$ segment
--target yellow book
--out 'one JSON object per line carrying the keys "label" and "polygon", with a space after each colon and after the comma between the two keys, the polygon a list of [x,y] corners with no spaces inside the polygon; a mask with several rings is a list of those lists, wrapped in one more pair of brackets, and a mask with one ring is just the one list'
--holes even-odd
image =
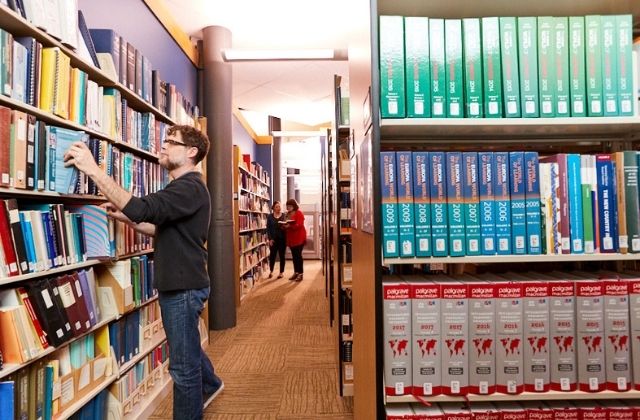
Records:
{"label": "yellow book", "polygon": [[70,81],[69,104],[69,119],[75,122],[79,123],[80,121],[79,115],[80,111],[80,70],[72,67],[70,71]]}
{"label": "yellow book", "polygon": [[[53,370],[53,383],[56,383],[59,379],[60,376],[59,371],[59,361],[56,359],[49,360],[48,365],[52,366]],[[52,414],[55,415],[59,412],[60,406],[60,400],[59,402],[60,395],[58,390],[58,393],[53,395],[52,402]]]}
{"label": "yellow book", "polygon": [[110,359],[110,341],[109,330],[106,326],[96,331],[95,336],[95,347],[96,351],[95,354],[97,355],[101,354]]}
{"label": "yellow book", "polygon": [[67,119],[69,118],[69,104],[70,82],[71,75],[70,58],[61,52],[58,55],[58,71],[56,81],[56,85],[54,89],[54,108],[53,112],[60,117]]}
{"label": "yellow book", "polygon": [[39,105],[40,109],[49,112],[53,112],[54,102],[54,93],[56,81],[56,75],[58,71],[58,56],[62,53],[58,48],[42,48],[41,66],[40,87],[40,96]]}

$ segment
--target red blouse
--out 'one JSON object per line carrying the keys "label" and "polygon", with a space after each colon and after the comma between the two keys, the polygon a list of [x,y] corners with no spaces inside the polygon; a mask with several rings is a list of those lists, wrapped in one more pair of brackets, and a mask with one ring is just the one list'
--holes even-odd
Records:
{"label": "red blouse", "polygon": [[300,210],[296,210],[288,219],[294,222],[289,224],[286,230],[286,240],[287,246],[292,247],[294,246],[305,245],[307,233],[304,224],[304,215]]}

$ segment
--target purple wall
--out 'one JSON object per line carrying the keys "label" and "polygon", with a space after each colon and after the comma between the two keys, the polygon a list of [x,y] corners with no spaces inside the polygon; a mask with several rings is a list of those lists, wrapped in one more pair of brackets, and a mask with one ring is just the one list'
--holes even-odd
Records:
{"label": "purple wall", "polygon": [[253,161],[257,160],[256,159],[256,144],[251,136],[247,132],[243,126],[234,115],[232,118],[232,137],[233,145],[239,146],[242,154],[250,154]]}
{"label": "purple wall", "polygon": [[112,29],[142,52],[151,62],[153,68],[158,70],[162,79],[176,85],[179,91],[193,104],[197,104],[197,69],[142,0],[79,0],[78,5],[84,16],[89,28],[97,28]]}

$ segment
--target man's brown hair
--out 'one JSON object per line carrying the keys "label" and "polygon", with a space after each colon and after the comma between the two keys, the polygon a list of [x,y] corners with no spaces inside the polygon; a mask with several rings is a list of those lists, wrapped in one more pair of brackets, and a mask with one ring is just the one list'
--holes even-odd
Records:
{"label": "man's brown hair", "polygon": [[194,163],[196,164],[203,160],[208,152],[210,143],[208,137],[203,133],[192,126],[184,125],[173,125],[167,131],[167,135],[173,135],[177,132],[181,132],[182,141],[188,146],[197,148],[198,152],[194,158]]}

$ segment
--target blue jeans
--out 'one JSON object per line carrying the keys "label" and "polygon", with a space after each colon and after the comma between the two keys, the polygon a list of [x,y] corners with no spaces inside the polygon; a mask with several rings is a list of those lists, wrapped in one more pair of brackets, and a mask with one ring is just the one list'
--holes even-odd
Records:
{"label": "blue jeans", "polygon": [[201,289],[195,289],[170,292],[159,292],[159,301],[162,319],[169,347],[169,372],[173,380],[173,407],[174,419],[189,420],[201,419],[203,415],[203,398],[215,392],[222,382],[215,374],[212,364],[202,349],[198,329],[199,317],[209,296],[209,287]]}

